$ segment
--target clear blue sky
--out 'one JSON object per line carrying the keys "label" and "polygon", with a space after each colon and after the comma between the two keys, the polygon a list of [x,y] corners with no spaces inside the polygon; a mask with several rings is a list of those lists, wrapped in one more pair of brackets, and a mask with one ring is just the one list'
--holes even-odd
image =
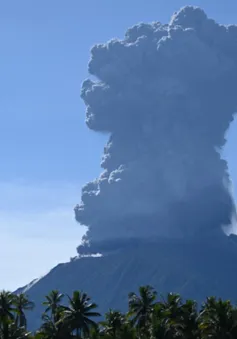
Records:
{"label": "clear blue sky", "polygon": [[[113,37],[122,37],[127,28],[140,21],[158,21],[167,22],[174,11],[187,4],[200,5],[211,16],[222,23],[237,23],[237,0],[202,0],[198,1],[162,0],[34,0],[9,0],[0,2],[0,113],[1,117],[0,132],[0,153],[1,157],[0,178],[0,234],[1,238],[0,257],[0,288],[13,289],[45,273],[54,265],[76,254],[75,247],[79,243],[84,230],[74,222],[73,207],[80,199],[80,189],[82,184],[98,175],[100,159],[106,137],[89,131],[84,124],[84,107],[80,97],[80,84],[87,75],[87,66],[90,48],[94,43],[103,42]],[[237,127],[233,126],[230,141],[226,150],[233,176],[237,181],[237,164],[234,160],[234,145],[237,141],[236,135]]]}

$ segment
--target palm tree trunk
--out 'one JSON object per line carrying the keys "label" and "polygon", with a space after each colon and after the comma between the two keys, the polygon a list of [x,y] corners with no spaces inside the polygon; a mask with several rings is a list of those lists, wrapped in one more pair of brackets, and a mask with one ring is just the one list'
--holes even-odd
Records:
{"label": "palm tree trunk", "polygon": [[76,337],[77,339],[81,339],[81,333],[79,332],[81,332],[79,327],[78,329],[77,327],[76,332]]}
{"label": "palm tree trunk", "polygon": [[26,328],[26,320],[24,314],[21,314],[20,317],[20,325],[19,323],[20,327],[22,327]]}
{"label": "palm tree trunk", "polygon": [[3,339],[9,339],[9,326],[7,322],[4,324],[3,325]]}

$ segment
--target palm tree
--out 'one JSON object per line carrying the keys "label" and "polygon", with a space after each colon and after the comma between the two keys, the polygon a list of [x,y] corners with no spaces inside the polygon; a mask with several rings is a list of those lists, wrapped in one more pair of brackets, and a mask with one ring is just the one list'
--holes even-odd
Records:
{"label": "palm tree", "polygon": [[74,337],[71,335],[71,331],[67,323],[64,322],[62,317],[63,315],[63,311],[64,307],[63,306],[59,306],[59,308],[56,312],[58,319],[56,323],[50,314],[50,316],[44,312],[42,315],[42,319],[43,323],[39,329],[36,333],[33,339],[69,339]]}
{"label": "palm tree", "polygon": [[[18,327],[16,323],[14,322],[9,322],[8,330],[9,338],[12,339],[24,339],[31,338],[31,333],[26,331],[27,330],[23,327]],[[1,336],[0,334],[0,338],[4,338]]]}
{"label": "palm tree", "polygon": [[51,312],[51,320],[55,323],[59,320],[60,316],[59,314],[62,307],[61,303],[64,296],[65,295],[61,294],[58,290],[53,290],[45,297],[46,299],[47,300],[43,302],[43,305],[47,306],[45,312],[46,313]]}
{"label": "palm tree", "polygon": [[163,299],[163,304],[165,309],[169,312],[171,317],[175,317],[177,314],[178,313],[180,314],[181,312],[182,300],[179,294],[172,293],[168,293],[167,298],[165,299]]}
{"label": "palm tree", "polygon": [[103,334],[105,334],[111,336],[112,338],[116,338],[118,333],[120,332],[125,322],[125,316],[119,311],[110,309],[105,315],[105,321],[103,321],[99,324],[101,324],[103,328]]}
{"label": "palm tree", "polygon": [[48,320],[44,319],[45,320],[37,334],[39,338],[39,334],[45,339],[56,339],[60,338],[60,336],[58,328],[54,322],[47,316],[46,315],[47,319]]}
{"label": "palm tree", "polygon": [[14,297],[12,293],[8,291],[1,291],[0,294],[0,321],[7,318],[11,320],[15,319],[14,318],[14,316],[12,312],[14,311],[13,305],[13,301]]}
{"label": "palm tree", "polygon": [[143,331],[143,333],[147,333],[151,319],[151,315],[153,311],[157,294],[151,286],[147,285],[148,286],[143,286],[139,288],[139,295],[132,293],[129,294],[129,313],[128,313],[132,318],[132,323],[137,326],[138,329]]}
{"label": "palm tree", "polygon": [[105,333],[101,332],[99,327],[92,327],[90,330],[89,339],[109,339],[111,338],[107,338],[107,336],[103,334]]}
{"label": "palm tree", "polygon": [[9,330],[10,324],[14,321],[14,317],[13,312],[14,312],[13,301],[14,297],[12,293],[7,291],[4,291],[0,292],[0,327],[1,335],[2,339],[6,339],[10,338],[9,334]]}
{"label": "palm tree", "polygon": [[13,301],[14,307],[15,305],[16,319],[16,323],[19,327],[23,327],[26,328],[27,326],[27,320],[25,315],[25,311],[29,311],[34,309],[35,304],[31,301],[29,299],[24,293],[20,293],[19,295],[15,295]]}
{"label": "palm tree", "polygon": [[39,339],[63,339],[67,339],[71,338],[68,328],[62,324],[64,323],[59,321],[55,323],[47,314],[43,314],[42,318],[43,322],[39,330],[36,334],[36,338]]}
{"label": "palm tree", "polygon": [[167,339],[171,337],[170,335],[171,333],[167,318],[165,313],[164,312],[164,308],[162,304],[157,302],[154,306],[151,317],[150,336],[153,339]]}
{"label": "palm tree", "polygon": [[132,326],[131,322],[125,322],[122,326],[120,330],[120,337],[118,338],[123,339],[136,339],[137,337],[136,329]]}
{"label": "palm tree", "polygon": [[68,296],[69,303],[69,307],[64,307],[63,316],[63,322],[68,325],[72,332],[76,331],[76,338],[81,338],[89,335],[90,328],[98,326],[94,321],[89,318],[94,317],[99,317],[100,313],[94,311],[97,307],[96,303],[92,303],[90,298],[87,294],[80,291],[74,291],[72,297]]}
{"label": "palm tree", "polygon": [[232,338],[237,338],[237,309],[232,306],[229,300],[225,301],[218,299],[218,300],[214,297],[208,297],[201,310],[200,315],[200,323],[199,327],[203,338],[213,338],[217,339]]}
{"label": "palm tree", "polygon": [[200,334],[199,327],[198,318],[197,303],[193,300],[187,300],[180,308],[181,313],[179,318],[178,321],[179,329],[182,335],[182,338],[187,339],[193,339],[200,338]]}
{"label": "palm tree", "polygon": [[171,337],[176,337],[181,335],[183,327],[182,312],[182,301],[180,295],[178,294],[169,293],[166,299],[163,299],[163,301],[158,303],[159,304],[162,311],[162,316],[165,320],[166,326],[165,324],[166,329]]}

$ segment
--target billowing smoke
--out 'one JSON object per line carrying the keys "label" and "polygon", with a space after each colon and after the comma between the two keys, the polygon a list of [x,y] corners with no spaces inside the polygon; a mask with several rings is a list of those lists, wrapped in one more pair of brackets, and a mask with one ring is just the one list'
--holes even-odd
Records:
{"label": "billowing smoke", "polygon": [[[86,122],[89,128],[95,131],[111,133],[105,149],[101,165],[104,170],[98,179],[87,184],[82,191],[82,201],[75,209],[77,221],[89,228],[84,240],[93,244],[100,243],[100,251],[119,240],[122,244],[124,239],[144,239],[162,236],[186,237],[219,233],[223,225],[229,225],[235,211],[231,195],[228,188],[227,162],[220,157],[219,151],[225,144],[225,135],[237,106],[237,25],[223,26],[208,18],[201,8],[188,6],[175,13],[167,26],[157,22],[149,24],[142,23],[127,30],[124,40],[112,40],[107,43],[94,46],[91,51],[91,59],[89,63],[89,71],[98,81],[87,80],[83,83],[81,95],[86,105]],[[82,245],[78,251],[84,251]]]}

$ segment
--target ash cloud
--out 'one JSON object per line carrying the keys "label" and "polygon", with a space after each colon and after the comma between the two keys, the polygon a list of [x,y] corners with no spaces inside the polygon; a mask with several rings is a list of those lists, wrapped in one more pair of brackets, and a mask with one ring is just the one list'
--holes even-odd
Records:
{"label": "ash cloud", "polygon": [[224,225],[230,224],[235,211],[232,197],[226,186],[229,181],[227,163],[220,156],[219,151],[225,144],[225,134],[232,120],[237,104],[237,26],[231,25],[227,26],[221,25],[208,18],[201,8],[188,6],[173,15],[169,24],[163,25],[158,22],[148,24],[142,23],[127,30],[124,40],[112,40],[107,43],[94,46],[91,51],[91,59],[89,63],[89,71],[98,81],[86,80],[82,86],[81,96],[86,105],[86,123],[90,129],[100,132],[109,132],[110,136],[104,151],[101,165],[104,170],[98,179],[85,185],[82,191],[81,203],[75,207],[76,220],[89,228],[84,240],[92,245],[100,243],[101,252],[106,241],[140,238],[144,239],[164,236],[183,237],[218,233]]}

